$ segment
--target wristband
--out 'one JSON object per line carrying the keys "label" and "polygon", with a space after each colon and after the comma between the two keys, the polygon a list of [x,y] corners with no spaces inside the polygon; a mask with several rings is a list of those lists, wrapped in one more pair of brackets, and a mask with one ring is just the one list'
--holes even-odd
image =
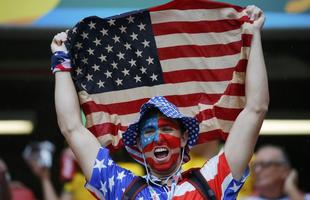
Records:
{"label": "wristband", "polygon": [[57,51],[52,55],[51,60],[51,71],[55,74],[56,72],[63,71],[71,71],[71,62],[68,53],[61,51]]}

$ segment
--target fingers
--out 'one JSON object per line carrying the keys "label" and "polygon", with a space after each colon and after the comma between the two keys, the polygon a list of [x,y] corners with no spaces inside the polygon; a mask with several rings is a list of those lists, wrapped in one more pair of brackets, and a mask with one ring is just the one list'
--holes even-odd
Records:
{"label": "fingers", "polygon": [[254,21],[258,19],[263,16],[263,11],[259,8],[253,5],[249,5],[251,6],[247,6],[245,10],[246,10],[247,15],[249,16],[250,20]]}
{"label": "fingers", "polygon": [[53,39],[53,42],[59,46],[61,46],[67,39],[67,30],[66,32],[62,32],[55,35]]}
{"label": "fingers", "polygon": [[54,52],[59,51],[67,52],[67,49],[65,45],[65,41],[67,40],[68,30],[66,32],[62,32],[55,35],[52,41],[51,45],[51,49],[52,53],[56,53]]}

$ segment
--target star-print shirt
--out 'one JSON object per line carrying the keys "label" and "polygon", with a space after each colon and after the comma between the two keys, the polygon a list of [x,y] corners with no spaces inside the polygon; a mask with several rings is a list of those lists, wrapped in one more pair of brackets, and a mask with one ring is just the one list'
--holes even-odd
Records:
{"label": "star-print shirt", "polygon": [[[117,165],[110,157],[108,149],[101,147],[97,156],[90,181],[86,184],[86,188],[90,190],[97,198],[109,200],[121,200],[126,187],[131,183],[136,176],[131,172]],[[232,175],[225,156],[224,152],[220,150],[219,154],[210,159],[200,170],[201,173],[208,182],[209,186],[215,193],[218,200],[222,199],[229,200],[235,200],[240,189],[249,173],[248,168],[241,180],[235,180]],[[203,198],[193,185],[185,178],[184,178],[178,182],[173,196],[173,200],[188,199],[203,200]],[[137,195],[136,200],[143,200],[154,199],[154,191],[155,191],[157,199],[164,200],[168,199],[168,194],[169,188],[166,186],[160,186],[152,185],[145,188]]]}

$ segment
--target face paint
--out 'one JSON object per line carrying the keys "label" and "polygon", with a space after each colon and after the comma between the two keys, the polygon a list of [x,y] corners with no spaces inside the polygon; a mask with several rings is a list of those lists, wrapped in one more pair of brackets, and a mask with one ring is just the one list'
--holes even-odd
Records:
{"label": "face paint", "polygon": [[179,124],[175,121],[164,117],[157,114],[152,115],[146,120],[141,124],[141,132],[140,143],[142,150],[145,155],[146,161],[153,171],[160,172],[174,170],[175,166],[179,163],[178,159],[180,158],[181,146],[181,134]]}

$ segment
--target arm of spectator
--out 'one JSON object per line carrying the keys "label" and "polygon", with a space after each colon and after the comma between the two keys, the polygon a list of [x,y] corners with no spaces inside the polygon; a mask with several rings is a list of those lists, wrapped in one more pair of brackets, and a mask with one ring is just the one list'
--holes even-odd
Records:
{"label": "arm of spectator", "polygon": [[46,167],[39,166],[37,162],[36,161],[28,160],[27,163],[34,175],[38,177],[40,180],[42,187],[43,199],[46,200],[60,200],[57,194],[50,178],[50,170]]}
{"label": "arm of spectator", "polygon": [[253,23],[253,33],[252,44],[247,66],[245,82],[246,103],[244,108],[237,118],[232,127],[225,145],[224,149],[227,160],[231,169],[232,174],[234,178],[239,180],[242,176],[253,154],[255,146],[261,126],[263,122],[266,111],[267,112],[269,101],[269,97],[267,76],[261,42],[261,31],[265,18],[263,12],[255,6],[248,6],[246,11]]}
{"label": "arm of spectator", "polygon": [[[92,172],[92,168],[96,158],[98,152],[101,145],[95,136],[84,127],[82,123],[79,102],[77,95],[71,76],[70,72],[55,72],[55,104],[59,128],[66,139],[70,147],[75,155],[80,166],[87,180],[89,180],[91,176]],[[51,44],[51,49],[53,54],[57,51],[62,51],[66,52],[67,50],[64,44],[67,38],[67,34],[64,32],[56,35]]]}

